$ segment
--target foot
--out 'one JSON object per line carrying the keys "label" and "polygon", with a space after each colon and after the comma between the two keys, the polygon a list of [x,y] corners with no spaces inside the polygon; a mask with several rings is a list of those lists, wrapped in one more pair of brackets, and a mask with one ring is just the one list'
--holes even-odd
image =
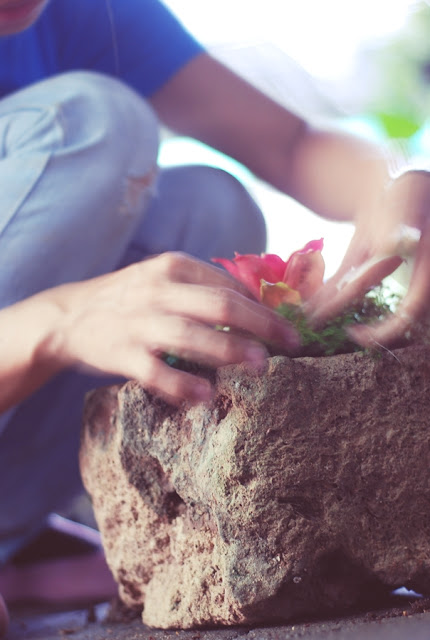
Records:
{"label": "foot", "polygon": [[9,621],[9,618],[7,609],[4,601],[2,596],[0,594],[0,638],[4,637],[6,633]]}
{"label": "foot", "polygon": [[108,600],[117,594],[117,587],[105,560],[99,533],[89,528],[54,516],[49,522],[49,525],[38,537],[22,550],[4,567],[0,571],[0,591],[8,604],[30,603],[61,607],[84,605]]}
{"label": "foot", "polygon": [[99,551],[93,554],[62,559],[44,561],[24,566],[7,565],[0,571],[0,589],[8,605],[27,604],[35,604],[59,607],[68,607],[91,604],[108,600],[117,595],[117,587],[106,563],[103,552]]}

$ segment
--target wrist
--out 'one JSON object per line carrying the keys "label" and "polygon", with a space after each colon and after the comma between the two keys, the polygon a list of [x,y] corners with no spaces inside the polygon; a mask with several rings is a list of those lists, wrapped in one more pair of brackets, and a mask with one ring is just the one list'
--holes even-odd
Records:
{"label": "wrist", "polygon": [[24,399],[58,372],[65,367],[65,363],[58,357],[58,350],[56,346],[57,327],[60,315],[60,311],[49,297],[41,293],[5,308],[0,311],[0,351],[2,355],[0,363],[0,412],[5,410]]}
{"label": "wrist", "polygon": [[33,333],[33,342],[35,346],[33,356],[33,361],[36,366],[45,368],[55,373],[72,365],[72,360],[67,354],[65,347],[65,330],[68,315],[67,308],[62,292],[66,285],[47,290],[36,295],[33,299],[35,306]]}
{"label": "wrist", "polygon": [[[30,369],[51,376],[68,366],[62,355],[61,345],[62,341],[62,334],[61,327],[63,323],[63,311],[54,296],[54,290],[47,290],[33,296],[7,309],[11,315],[11,322],[16,316],[16,326],[22,352],[22,358],[27,361]],[[21,317],[25,323],[21,321]]]}

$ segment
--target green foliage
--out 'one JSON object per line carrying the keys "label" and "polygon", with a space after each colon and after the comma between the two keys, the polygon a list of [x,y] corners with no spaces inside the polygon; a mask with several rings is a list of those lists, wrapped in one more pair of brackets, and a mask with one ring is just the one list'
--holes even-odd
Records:
{"label": "green foliage", "polygon": [[385,134],[390,138],[397,139],[407,139],[412,137],[420,129],[421,123],[411,116],[407,116],[399,113],[374,113],[373,115],[378,121],[384,130]]}
{"label": "green foliage", "polygon": [[371,49],[367,51],[368,63],[371,67],[374,80],[371,93],[366,102],[365,113],[376,120],[390,139],[398,139],[408,142],[426,122],[429,116],[430,84],[430,3],[417,2],[409,13],[406,23],[400,30]]}
{"label": "green foliage", "polygon": [[398,300],[395,294],[387,294],[381,287],[367,294],[362,300],[355,303],[336,318],[331,319],[321,327],[315,328],[310,326],[300,307],[285,304],[278,307],[277,311],[295,327],[299,334],[302,342],[301,356],[325,356],[362,350],[362,348],[351,340],[347,332],[348,327],[354,324],[376,322],[381,320],[393,312]]}

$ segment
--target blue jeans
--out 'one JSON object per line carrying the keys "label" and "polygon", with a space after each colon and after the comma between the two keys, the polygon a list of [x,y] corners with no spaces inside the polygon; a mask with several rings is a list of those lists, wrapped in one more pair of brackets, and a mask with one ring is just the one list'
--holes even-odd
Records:
{"label": "blue jeans", "polygon": [[[234,251],[260,253],[265,247],[265,227],[261,211],[240,183],[227,173],[211,167],[189,166],[157,170],[158,122],[151,108],[135,93],[116,80],[95,74],[76,72],[52,78],[11,95],[0,102],[0,309],[39,291],[62,283],[90,278],[114,270],[152,254],[178,249],[207,261],[214,256],[232,257]],[[66,372],[59,375],[20,405],[0,417],[0,565],[37,531],[47,514],[63,507],[82,490],[78,466],[79,436],[84,395],[89,389],[109,383],[107,379]]]}

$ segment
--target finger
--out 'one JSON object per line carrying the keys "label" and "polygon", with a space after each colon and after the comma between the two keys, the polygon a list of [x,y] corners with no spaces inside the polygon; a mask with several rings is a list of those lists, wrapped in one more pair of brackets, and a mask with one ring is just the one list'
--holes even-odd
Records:
{"label": "finger", "polygon": [[146,388],[157,395],[161,396],[164,400],[170,404],[177,405],[185,400],[193,403],[206,402],[210,401],[213,396],[213,390],[209,382],[205,379],[177,369],[170,367],[154,356],[149,359],[145,357],[145,363],[141,368],[141,373],[134,378]]}
{"label": "finger", "polygon": [[[152,353],[168,353],[186,360],[213,367],[217,367],[236,363],[247,362],[259,367],[263,365],[268,355],[266,349],[258,342],[230,332],[218,331],[213,328],[198,323],[188,318],[174,317],[166,315],[160,317],[154,322],[144,327],[145,339],[151,346]],[[140,330],[137,325],[135,331]]]}
{"label": "finger", "polygon": [[333,282],[328,285],[328,292],[323,303],[309,315],[311,323],[315,325],[320,324],[324,322],[331,317],[335,317],[354,302],[362,299],[367,292],[382,282],[382,280],[393,272],[404,260],[396,255],[371,264],[360,273],[360,269],[357,269],[357,276],[347,283],[339,290],[339,283],[333,286]]}
{"label": "finger", "polygon": [[168,402],[176,405],[185,400],[193,402],[202,402],[210,400],[213,394],[213,390],[209,382],[205,379],[187,372],[172,368],[155,355],[150,353],[143,344],[129,340],[127,344],[115,350],[115,361],[110,368],[111,372],[117,375],[121,375],[128,379],[136,380],[145,388],[153,393],[162,397]]}
{"label": "finger", "polygon": [[430,270],[430,231],[427,227],[422,236],[416,254],[414,268],[409,289],[402,303],[394,315],[381,323],[367,327],[353,327],[349,332],[353,340],[364,346],[370,346],[375,343],[386,346],[403,337],[427,314],[430,304],[430,280],[428,275]]}
{"label": "finger", "polygon": [[399,309],[398,313],[379,324],[369,325],[359,325],[347,329],[348,334],[352,340],[363,347],[368,348],[379,346],[388,346],[401,336],[404,337],[411,327],[411,318],[406,312]]}
{"label": "finger", "polygon": [[296,349],[299,344],[299,338],[297,332],[279,314],[267,307],[240,294],[240,293],[227,288],[213,288],[196,285],[192,286],[179,284],[174,287],[166,287],[160,294],[163,307],[166,313],[187,317],[202,323],[213,326],[217,325],[226,326],[250,333],[267,342],[274,342],[288,349]]}
{"label": "finger", "polygon": [[165,279],[174,283],[193,284],[222,288],[229,288],[234,290],[251,299],[255,299],[251,292],[240,282],[224,269],[207,263],[179,252],[172,252],[163,254],[154,259],[153,267],[158,270]]}
{"label": "finger", "polygon": [[353,237],[341,264],[336,272],[312,298],[307,301],[304,306],[305,312],[309,317],[314,313],[328,301],[333,299],[339,293],[338,284],[346,275],[349,272],[358,265],[363,264],[369,257],[369,251],[368,247],[364,246],[362,238],[356,233]]}
{"label": "finger", "polygon": [[337,281],[343,278],[345,274],[349,272],[353,268],[355,268],[370,258],[370,250],[369,243],[364,242],[362,235],[358,232],[356,232],[353,237],[342,261],[337,271],[331,279]]}

